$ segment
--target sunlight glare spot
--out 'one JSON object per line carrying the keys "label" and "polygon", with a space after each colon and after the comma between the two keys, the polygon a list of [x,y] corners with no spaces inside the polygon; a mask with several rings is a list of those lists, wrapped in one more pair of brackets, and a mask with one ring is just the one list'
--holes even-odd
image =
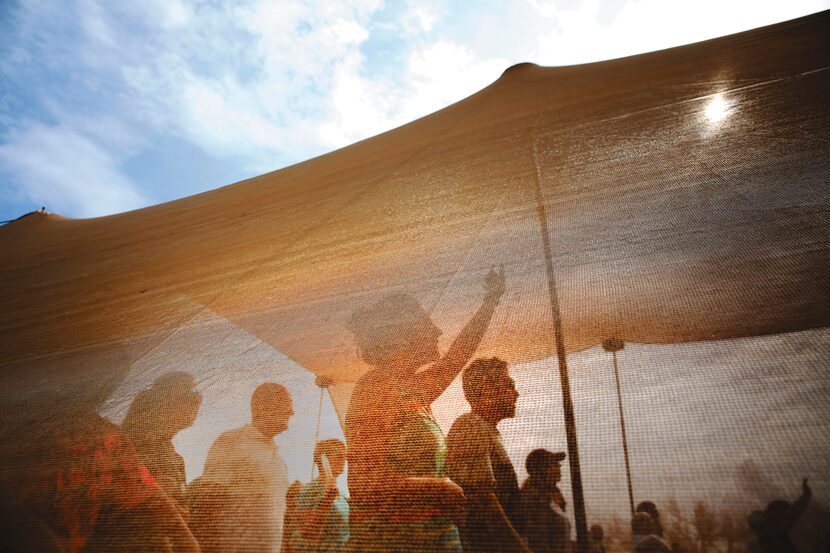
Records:
{"label": "sunlight glare spot", "polygon": [[705,115],[709,122],[715,123],[724,119],[729,113],[729,103],[724,99],[722,94],[718,92],[710,101],[705,110]]}

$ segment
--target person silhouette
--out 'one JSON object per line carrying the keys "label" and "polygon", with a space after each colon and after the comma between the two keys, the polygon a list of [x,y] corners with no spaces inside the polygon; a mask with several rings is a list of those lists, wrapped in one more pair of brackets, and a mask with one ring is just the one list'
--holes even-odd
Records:
{"label": "person silhouette", "polygon": [[196,382],[192,375],[186,372],[174,371],[157,378],[151,387],[140,392],[133,400],[121,425],[122,430],[130,437],[142,461],[167,495],[175,501],[186,521],[188,512],[186,493],[187,486],[184,460],[176,451],[172,443],[173,436],[194,424],[203,398],[195,389]]}
{"label": "person silhouette", "polygon": [[528,454],[525,464],[528,475],[520,491],[519,510],[518,518],[521,531],[534,553],[567,553],[570,548],[570,523],[565,513],[566,503],[563,495],[557,486],[561,478],[561,462],[567,457],[564,452],[553,452],[543,449],[535,449]]}
{"label": "person silhouette", "polygon": [[199,552],[198,544],[189,530],[177,505],[160,487],[150,472],[143,464],[129,437],[120,428],[97,413],[97,405],[80,401],[78,405],[62,409],[60,420],[47,421],[26,453],[25,468],[20,478],[13,478],[15,489],[9,491],[30,516],[22,521],[32,528],[42,524],[51,537],[46,541],[46,531],[37,536],[18,536],[18,544],[34,552],[46,544],[59,547],[67,553],[125,552]]}
{"label": "person silhouette", "polygon": [[636,512],[631,520],[632,534],[632,553],[670,553],[670,546],[659,536],[655,533],[656,529],[654,521],[647,512]]}
{"label": "person silhouette", "polygon": [[593,524],[589,530],[589,553],[606,553],[606,548],[604,544],[604,530],[602,526],[598,524]]}
{"label": "person silhouette", "polygon": [[504,291],[504,271],[491,269],[484,279],[485,297],[479,308],[442,357],[437,343],[441,332],[416,300],[404,294],[387,296],[368,308],[356,311],[348,323],[364,361],[374,368],[362,377],[354,388],[347,412],[345,430],[349,458],[350,524],[350,547],[355,551],[423,551],[436,552],[461,551],[456,523],[462,522],[464,501],[462,490],[445,475],[446,444],[444,435],[432,416],[430,406],[453,380],[476,351]]}
{"label": "person silhouette", "polygon": [[660,538],[664,538],[664,531],[661,523],[660,514],[654,502],[647,500],[639,502],[635,508],[635,512],[640,512],[648,514],[652,520],[652,533]]}
{"label": "person silhouette", "polygon": [[516,551],[527,553],[531,551],[517,530],[519,490],[516,473],[502,444],[497,425],[501,420],[514,417],[518,394],[505,362],[498,357],[474,360],[462,373],[462,385],[465,396],[473,411],[462,415],[454,422],[448,434],[448,464],[450,477],[461,486],[467,499],[467,517],[461,533],[464,552]]}
{"label": "person silhouette", "polygon": [[[284,386],[272,382],[267,382],[256,387],[251,399],[251,423],[225,432],[217,438],[209,450],[202,476],[192,484],[202,497],[195,499],[194,503],[206,506],[191,515],[196,519],[191,526],[204,549],[242,553],[263,553],[280,551],[280,546],[285,505],[285,497],[288,487],[287,467],[274,442],[274,437],[288,429],[288,420],[293,414],[292,398]],[[207,523],[218,518],[222,524],[221,533]],[[206,509],[221,508],[221,516]]]}
{"label": "person silhouette", "polygon": [[759,545],[761,553],[795,553],[796,549],[792,543],[789,535],[792,528],[807,508],[812,495],[812,491],[806,478],[802,481],[802,495],[792,504],[785,500],[775,500],[769,503],[760,520],[757,528]]}
{"label": "person silhouette", "polygon": [[747,542],[747,553],[761,553],[760,536],[763,526],[764,512],[760,510],[755,510],[750,513],[747,518],[747,524],[749,531]]}
{"label": "person silhouette", "polygon": [[337,487],[337,479],[344,471],[346,459],[346,448],[342,441],[335,439],[328,439],[317,443],[314,452],[314,462],[318,469],[318,477],[307,484],[295,482],[290,486],[286,498],[287,505],[284,525],[282,553],[339,553],[345,551],[349,536],[349,503]]}

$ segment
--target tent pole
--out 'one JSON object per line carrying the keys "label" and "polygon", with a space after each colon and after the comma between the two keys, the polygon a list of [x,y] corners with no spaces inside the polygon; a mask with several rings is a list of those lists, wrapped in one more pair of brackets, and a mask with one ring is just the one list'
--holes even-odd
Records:
{"label": "tent pole", "polygon": [[551,247],[548,227],[542,195],[540,180],[537,173],[535,183],[536,201],[545,258],[547,279],[559,370],[562,392],[569,464],[573,497],[575,523],[576,527],[578,553],[588,553],[588,534],[575,422],[567,365],[566,352],[561,320],[561,315],[552,261]]}
{"label": "tent pole", "polygon": [[[315,379],[315,385],[320,388],[320,393],[316,425],[314,444],[315,450],[319,441],[319,437],[321,420],[322,409],[323,407],[324,393],[333,382],[330,378],[323,376],[317,376]],[[315,462],[312,455],[311,472],[310,482],[313,480]]]}
{"label": "tent pole", "polygon": [[[319,441],[319,437],[321,418],[325,388],[320,387],[320,393],[318,409],[315,434],[314,445],[315,449]],[[313,480],[314,470],[314,462],[312,458],[310,481]]]}
{"label": "tent pole", "polygon": [[617,391],[622,441],[627,481],[631,517],[633,518],[635,510],[629,457],[622,399],[620,379],[617,360],[617,351],[623,349],[625,343],[621,340],[615,339],[610,339],[603,342],[603,349],[612,353],[612,357]]}

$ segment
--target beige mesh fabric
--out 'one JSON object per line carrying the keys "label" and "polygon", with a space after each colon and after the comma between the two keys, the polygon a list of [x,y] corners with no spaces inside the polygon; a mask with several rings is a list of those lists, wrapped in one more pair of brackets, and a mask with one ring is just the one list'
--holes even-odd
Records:
{"label": "beige mesh fabric", "polygon": [[[84,403],[118,424],[135,395],[170,370],[192,373],[203,399],[197,420],[173,439],[190,482],[200,476],[210,446],[221,433],[249,422],[249,397],[262,381],[282,383],[293,397],[294,417],[277,440],[290,480],[310,480],[315,438],[344,438],[343,426],[354,385],[369,369],[349,328],[351,316],[393,293],[417,299],[440,332],[439,349],[444,353],[482,302],[484,274],[503,265],[506,290],[473,357],[500,357],[509,363],[520,396],[516,416],[498,427],[521,482],[527,453],[538,447],[564,451],[566,446],[536,188],[541,188],[571,374],[588,518],[626,535],[629,513],[611,357],[599,344],[612,337],[627,343],[619,355],[636,500],[651,499],[676,509],[678,541],[697,501],[745,516],[774,498],[797,496],[801,478],[809,476],[817,499],[830,500],[830,406],[829,259],[830,14],[823,13],[747,33],[640,56],[574,67],[514,66],[484,90],[428,117],[316,159],[206,193],[137,211],[89,220],[69,220],[53,214],[32,214],[1,229],[0,358],[4,495],[24,503],[16,488],[27,479],[25,442],[49,439],[20,429],[42,428]],[[457,379],[431,407],[444,434],[468,407]],[[319,374],[333,381],[322,397],[314,379]],[[563,470],[562,489],[570,502],[569,471]]]}

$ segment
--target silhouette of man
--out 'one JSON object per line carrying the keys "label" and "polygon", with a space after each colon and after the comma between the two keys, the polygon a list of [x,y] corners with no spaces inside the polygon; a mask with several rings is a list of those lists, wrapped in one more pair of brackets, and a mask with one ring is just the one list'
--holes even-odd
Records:
{"label": "silhouette of man", "polygon": [[322,440],[314,448],[314,462],[318,468],[319,477],[304,485],[298,481],[292,484],[287,495],[287,506],[284,529],[282,553],[337,553],[345,551],[349,536],[349,504],[337,486],[337,479],[344,471],[346,459],[346,447],[342,441],[336,439]]}
{"label": "silhouette of man", "polygon": [[631,522],[632,532],[632,553],[670,553],[670,546],[659,536],[655,532],[656,528],[653,520],[649,514],[645,512],[635,512]]}
{"label": "silhouette of man", "polygon": [[193,425],[198,414],[202,399],[201,395],[194,390],[196,383],[194,378],[187,372],[177,371],[168,373],[158,378],[151,387],[139,393],[133,400],[121,426],[122,430],[130,437],[142,461],[167,495],[176,502],[183,516],[187,517],[186,478],[184,460],[176,451],[172,443],[173,437],[181,431]]}
{"label": "silhouette of man", "polygon": [[604,530],[602,526],[598,524],[593,524],[589,530],[589,553],[606,553],[606,549],[604,543]]}
{"label": "silhouette of man", "polygon": [[648,514],[652,520],[652,533],[660,538],[664,538],[664,531],[661,523],[660,514],[654,502],[646,500],[648,501],[641,501],[636,507],[635,512],[640,512]]}
{"label": "silhouette of man", "polygon": [[287,390],[279,384],[268,382],[257,387],[251,399],[252,423],[228,431],[219,436],[209,450],[200,484],[202,488],[211,484],[224,490],[225,498],[223,523],[224,535],[219,537],[221,544],[210,544],[218,551],[262,553],[280,551],[280,545],[286,493],[288,487],[287,468],[273,440],[275,436],[288,428],[288,420],[293,414],[292,400]]}
{"label": "silhouette of man", "polygon": [[776,500],[769,503],[761,519],[758,531],[760,549],[762,553],[797,553],[791,541],[789,534],[792,528],[807,508],[812,492],[805,478],[802,483],[802,495],[792,504],[784,500]]}
{"label": "silhouette of man", "polygon": [[567,456],[562,452],[553,452],[543,449],[535,449],[527,456],[525,464],[529,476],[521,488],[517,519],[517,523],[530,548],[536,553],[566,553],[570,551],[570,525],[565,513],[566,504],[563,495],[557,486],[561,478],[561,462]]}
{"label": "silhouette of man", "polygon": [[467,499],[467,521],[461,533],[464,552],[513,551],[527,553],[531,551],[515,527],[515,514],[519,493],[517,476],[502,444],[497,425],[502,419],[514,417],[518,393],[504,361],[496,357],[488,359],[476,359],[462,372],[462,388],[473,411],[460,416],[453,424],[448,435],[448,455],[447,462],[451,479],[461,486]]}

